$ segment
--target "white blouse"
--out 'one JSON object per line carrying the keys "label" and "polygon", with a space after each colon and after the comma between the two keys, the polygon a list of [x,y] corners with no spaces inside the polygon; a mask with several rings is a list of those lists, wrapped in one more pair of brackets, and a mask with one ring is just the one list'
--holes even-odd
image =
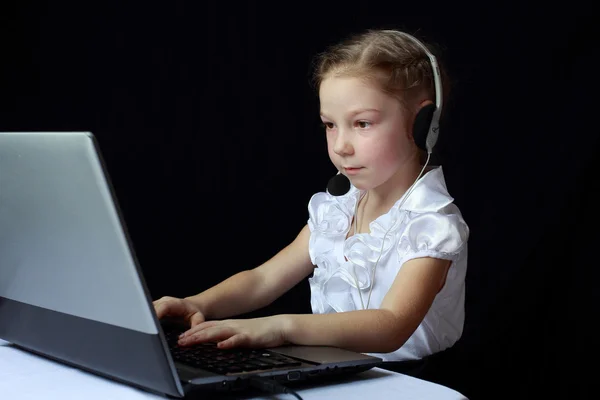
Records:
{"label": "white blouse", "polygon": [[[347,194],[337,197],[325,192],[319,192],[312,196],[308,204],[309,216],[308,225],[311,232],[309,247],[310,258],[317,267],[309,280],[311,291],[311,305],[313,313],[317,314],[361,310],[367,303],[372,284],[371,277],[378,258],[370,302],[368,308],[378,309],[404,262],[415,258],[430,257],[453,261],[444,286],[438,294],[421,324],[403,346],[394,352],[385,354],[370,353],[387,361],[418,359],[451,347],[462,335],[464,319],[465,278],[467,267],[467,245],[469,229],[453,199],[448,193],[441,167],[437,167],[422,175],[400,209],[401,197],[388,212],[369,224],[370,233],[358,233],[346,239],[347,234],[351,226],[356,204],[363,193],[353,186]],[[380,257],[380,253],[385,235],[385,243]]]}

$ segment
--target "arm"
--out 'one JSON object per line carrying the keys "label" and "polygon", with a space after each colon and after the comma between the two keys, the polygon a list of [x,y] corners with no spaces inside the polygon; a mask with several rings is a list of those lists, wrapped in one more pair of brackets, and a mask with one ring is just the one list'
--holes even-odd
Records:
{"label": "arm", "polygon": [[220,319],[252,311],[267,306],[310,274],[314,267],[309,257],[308,246],[310,231],[306,225],[292,243],[287,246],[265,263],[253,269],[240,272],[225,280],[219,284],[197,295],[185,298],[200,308],[206,319]]}
{"label": "arm", "polygon": [[431,258],[419,258],[407,261],[398,274],[382,303],[381,308],[322,315],[285,315],[282,323],[284,339],[293,344],[334,346],[367,353],[385,353],[394,351],[401,347],[417,328],[429,309],[436,295],[443,286],[450,263],[449,261]]}

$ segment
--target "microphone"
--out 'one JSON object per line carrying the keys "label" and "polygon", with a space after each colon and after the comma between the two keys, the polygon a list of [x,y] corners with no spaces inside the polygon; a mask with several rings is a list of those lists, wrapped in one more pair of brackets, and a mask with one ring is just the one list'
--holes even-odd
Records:
{"label": "microphone", "polygon": [[330,194],[334,196],[340,196],[346,194],[350,190],[351,184],[348,178],[344,175],[338,172],[335,176],[330,179],[327,186],[327,189]]}

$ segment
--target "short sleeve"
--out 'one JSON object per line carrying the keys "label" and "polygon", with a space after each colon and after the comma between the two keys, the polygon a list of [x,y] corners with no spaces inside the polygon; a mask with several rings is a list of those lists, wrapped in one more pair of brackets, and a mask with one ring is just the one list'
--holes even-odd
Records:
{"label": "short sleeve", "polygon": [[450,260],[455,261],[468,241],[469,233],[469,229],[467,225],[460,214],[444,214],[437,212],[428,212],[426,213],[418,214],[408,222],[400,238],[397,248],[399,259],[403,262],[413,258],[424,257],[430,257]]}

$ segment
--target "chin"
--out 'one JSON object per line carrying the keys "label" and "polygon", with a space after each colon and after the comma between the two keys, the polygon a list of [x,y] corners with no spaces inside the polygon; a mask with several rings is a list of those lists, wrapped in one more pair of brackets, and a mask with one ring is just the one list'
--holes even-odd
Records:
{"label": "chin", "polygon": [[373,186],[368,184],[368,183],[363,180],[350,177],[348,177],[353,186],[357,188],[358,190],[365,191],[373,188]]}

